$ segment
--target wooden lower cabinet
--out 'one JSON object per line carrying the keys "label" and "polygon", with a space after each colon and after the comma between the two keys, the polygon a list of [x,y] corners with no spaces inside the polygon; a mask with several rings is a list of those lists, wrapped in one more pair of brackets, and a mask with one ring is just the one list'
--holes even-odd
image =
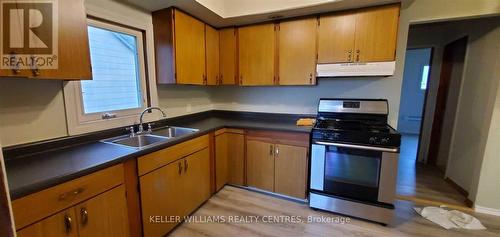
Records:
{"label": "wooden lower cabinet", "polygon": [[96,236],[130,236],[125,191],[124,184],[114,188],[84,202],[55,214],[28,226],[18,231],[16,236],[27,237],[58,237],[62,236],[66,237],[79,236],[77,237]]}
{"label": "wooden lower cabinet", "polygon": [[74,237],[78,236],[77,229],[74,222],[76,218],[75,208],[69,208],[40,221],[28,226],[25,228],[17,231],[17,237],[22,237]]}
{"label": "wooden lower cabinet", "polygon": [[229,129],[231,130],[222,129],[220,133],[216,131],[215,140],[215,156],[216,190],[220,190],[226,183],[242,186],[245,184],[244,173],[244,157],[245,155],[244,130]]}
{"label": "wooden lower cabinet", "polygon": [[126,237],[130,236],[129,224],[124,184],[80,204],[75,207],[76,215],[76,220],[78,227],[79,237],[108,236],[121,236]]}
{"label": "wooden lower cabinet", "polygon": [[286,195],[304,199],[306,198],[307,182],[307,176],[308,160],[307,158],[308,148],[304,147],[287,145],[276,144],[276,150],[274,172],[275,175],[274,180],[274,192]]}
{"label": "wooden lower cabinet", "polygon": [[182,222],[184,217],[188,215],[206,200],[210,197],[210,170],[209,149],[205,148],[184,158],[180,159],[144,175],[140,179],[143,226],[144,236],[152,237],[157,236],[163,236],[173,229],[176,225]]}
{"label": "wooden lower cabinet", "polygon": [[248,186],[250,186],[269,191],[274,192],[274,144],[260,141],[253,140],[249,140],[247,143],[247,182]]}
{"label": "wooden lower cabinet", "polygon": [[247,157],[247,182],[248,186],[297,198],[304,199],[306,198],[308,167],[308,136],[300,134],[292,134],[267,132],[258,132],[258,137],[254,137],[252,133],[248,133],[246,145],[247,149],[246,153]]}

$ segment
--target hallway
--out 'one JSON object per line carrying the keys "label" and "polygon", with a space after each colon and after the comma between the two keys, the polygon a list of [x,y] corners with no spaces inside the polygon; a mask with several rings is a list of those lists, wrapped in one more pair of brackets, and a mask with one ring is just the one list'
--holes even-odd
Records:
{"label": "hallway", "polygon": [[401,144],[401,149],[398,173],[397,194],[399,199],[413,201],[422,205],[438,205],[447,204],[448,206],[460,209],[469,210],[465,204],[465,197],[443,179],[444,175],[442,172],[435,167],[415,162],[417,154],[418,135],[403,134]]}

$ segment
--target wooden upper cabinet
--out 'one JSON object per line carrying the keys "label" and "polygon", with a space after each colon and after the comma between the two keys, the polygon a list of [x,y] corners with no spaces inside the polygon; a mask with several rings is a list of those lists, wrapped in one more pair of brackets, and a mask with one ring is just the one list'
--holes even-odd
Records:
{"label": "wooden upper cabinet", "polygon": [[130,236],[126,199],[124,185],[121,185],[113,189],[97,196],[76,206],[76,213],[79,237],[90,237],[98,235],[107,236],[121,236],[126,237]]}
{"label": "wooden upper cabinet", "polygon": [[176,79],[176,84],[196,84],[201,85],[206,84],[205,63],[205,24],[198,20],[178,10],[174,10],[175,45]]}
{"label": "wooden upper cabinet", "polygon": [[279,75],[278,80],[280,85],[310,85],[315,84],[316,58],[316,52],[317,18],[307,18],[309,19],[304,19],[281,22],[278,27],[279,51]]}
{"label": "wooden upper cabinet", "polygon": [[368,62],[392,61],[395,60],[395,54],[400,6],[399,4],[387,5],[362,9],[355,11],[350,11],[329,15],[321,16],[319,22],[318,61],[318,63]]}
{"label": "wooden upper cabinet", "polygon": [[205,23],[202,22],[174,8],[169,8],[153,12],[153,20],[156,69],[157,84],[188,84],[203,85],[207,83],[206,79],[205,50]]}
{"label": "wooden upper cabinet", "polygon": [[363,9],[358,12],[356,19],[355,55],[356,61],[365,62],[390,61],[395,60],[395,56],[397,36],[399,17],[399,4],[395,5],[389,5],[378,7]]}
{"label": "wooden upper cabinet", "polygon": [[333,15],[321,16],[319,20],[318,49],[318,63],[333,63],[352,62],[354,58],[353,57],[356,16],[353,12],[347,12],[345,13],[335,14]]}
{"label": "wooden upper cabinet", "polygon": [[219,29],[220,37],[220,84],[227,85],[232,85],[237,84],[237,47],[236,32],[237,32],[235,28],[225,28],[220,30]]}
{"label": "wooden upper cabinet", "polygon": [[206,79],[207,85],[216,85],[220,84],[219,59],[219,32],[215,29],[209,25],[205,25],[205,31],[206,53]]}
{"label": "wooden upper cabinet", "polygon": [[[28,67],[31,69],[22,69],[18,70],[12,69],[0,69],[0,76],[13,77],[24,77],[36,79],[53,79],[76,80],[88,80],[92,79],[92,75],[87,28],[87,18],[83,0],[66,0],[62,1],[58,1],[58,25],[57,32],[58,36],[57,41],[57,58],[58,64],[56,69],[46,69],[40,68],[36,65]],[[47,53],[47,48],[36,48],[32,49],[28,48],[29,42],[25,41],[23,47],[33,51],[27,55]],[[17,52],[13,50],[13,54],[25,54],[22,52]],[[33,4],[32,8],[38,7]],[[24,14],[28,14],[26,11]]]}
{"label": "wooden upper cabinet", "polygon": [[244,86],[251,85],[274,85],[275,83],[276,46],[275,29],[275,24],[261,24],[257,25],[252,25],[238,28],[239,66],[239,84]]}

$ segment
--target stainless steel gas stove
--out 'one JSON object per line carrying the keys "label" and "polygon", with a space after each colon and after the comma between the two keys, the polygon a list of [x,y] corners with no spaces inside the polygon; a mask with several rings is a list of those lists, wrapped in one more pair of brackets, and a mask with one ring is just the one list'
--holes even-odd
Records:
{"label": "stainless steel gas stove", "polygon": [[400,134],[387,123],[388,113],[388,100],[356,99],[320,99],[316,124],[312,131],[310,179],[310,207],[361,218],[384,224],[388,224],[392,220],[393,214],[400,141]]}

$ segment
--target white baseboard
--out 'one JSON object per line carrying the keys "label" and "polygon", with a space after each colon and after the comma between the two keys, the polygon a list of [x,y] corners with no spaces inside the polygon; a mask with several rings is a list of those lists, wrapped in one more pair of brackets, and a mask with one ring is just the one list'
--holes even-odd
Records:
{"label": "white baseboard", "polygon": [[486,214],[498,216],[500,216],[500,210],[498,209],[491,208],[478,206],[479,205],[475,205],[474,208],[476,212]]}

